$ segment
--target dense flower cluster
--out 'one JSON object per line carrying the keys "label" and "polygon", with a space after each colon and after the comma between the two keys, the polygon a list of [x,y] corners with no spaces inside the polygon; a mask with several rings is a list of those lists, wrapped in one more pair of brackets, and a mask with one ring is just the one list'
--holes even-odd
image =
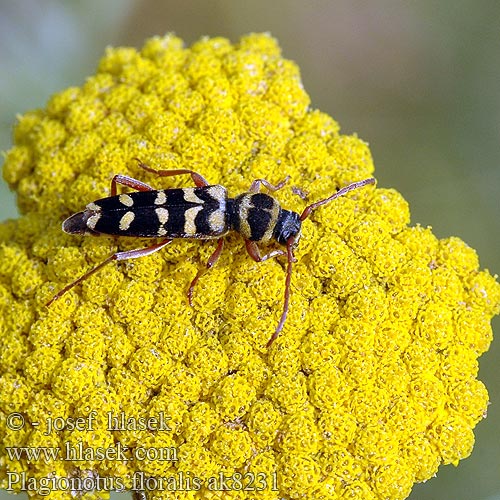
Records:
{"label": "dense flower cluster", "polygon": [[[200,478],[199,488],[176,485],[147,492],[148,498],[211,499],[404,499],[415,483],[433,477],[440,464],[456,464],[472,451],[474,427],[485,415],[489,394],[477,378],[478,359],[492,341],[490,318],[500,310],[500,286],[488,272],[479,270],[477,254],[458,238],[437,239],[428,228],[409,226],[409,205],[394,189],[365,187],[315,211],[305,222],[293,274],[290,313],[284,330],[269,350],[265,346],[281,314],[285,273],[281,257],[258,265],[249,258],[239,235],[229,234],[220,263],[198,282],[191,309],[186,302],[187,285],[214,249],[214,242],[178,241],[149,257],[107,266],[47,308],[44,304],[63,286],[116,251],[140,247],[146,241],[72,236],[62,233],[59,221],[92,201],[108,195],[112,174],[123,173],[159,188],[190,185],[190,178],[157,178],[137,168],[136,157],[157,169],[190,168],[227,187],[232,196],[245,191],[253,179],[264,177],[274,184],[290,174],[291,183],[275,195],[285,207],[300,212],[308,203],[326,197],[344,184],[372,176],[373,164],[367,144],[355,136],[341,135],[336,121],[311,107],[295,64],[282,58],[276,41],[268,35],[251,34],[234,45],[224,38],[204,38],[188,49],[173,35],[148,40],[140,52],[130,48],[108,49],[93,77],[52,97],[45,108],[20,116],[4,166],[4,178],[17,192],[21,218],[0,224],[0,485],[7,488],[11,474],[25,472],[29,478],[115,477],[130,487],[137,471],[149,478]],[[113,448],[120,444],[135,461],[88,455],[82,460],[50,460],[33,456],[11,457],[6,447]],[[169,430],[135,428],[108,429],[108,411],[131,420],[166,415]],[[93,426],[49,430],[50,419],[94,418]],[[177,461],[134,455],[140,449],[175,452]],[[225,492],[209,485],[222,474],[230,478]],[[8,416],[18,411],[27,424],[14,430]],[[76,492],[55,489],[49,498],[71,498]],[[291,185],[309,194],[306,201],[292,192]]]}

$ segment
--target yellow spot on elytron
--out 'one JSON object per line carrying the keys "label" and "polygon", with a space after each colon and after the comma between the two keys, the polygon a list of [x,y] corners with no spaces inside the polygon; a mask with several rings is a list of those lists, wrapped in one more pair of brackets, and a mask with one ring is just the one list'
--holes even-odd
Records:
{"label": "yellow spot on elytron", "polygon": [[87,226],[91,229],[93,230],[101,216],[101,215],[102,214],[98,213],[88,218],[87,222]]}
{"label": "yellow spot on elytron", "polygon": [[154,202],[157,205],[161,205],[165,204],[167,199],[165,191],[161,190],[159,192],[158,190],[157,196]]}
{"label": "yellow spot on elytron", "polygon": [[163,208],[156,208],[155,211],[158,217],[160,224],[164,224],[168,221],[169,215],[169,213],[167,209]]}
{"label": "yellow spot on elytron", "polygon": [[195,221],[196,216],[199,211],[203,210],[203,207],[197,206],[189,209],[185,211],[184,234],[188,236],[194,236],[197,232]]}
{"label": "yellow spot on elytron", "polygon": [[240,232],[243,238],[247,239],[251,237],[251,230],[250,226],[248,222],[248,213],[249,209],[253,206],[251,203],[251,194],[246,194],[241,198],[241,202],[239,208],[239,213],[238,213],[240,221]]}
{"label": "yellow spot on elytron", "polygon": [[128,230],[131,224],[135,218],[135,214],[131,211],[129,211],[124,214],[121,219],[119,225],[119,230],[124,231]]}
{"label": "yellow spot on elytron", "polygon": [[218,185],[214,185],[207,188],[208,192],[212,198],[218,201],[219,205],[219,208],[211,213],[208,220],[211,230],[219,235],[221,235],[227,232],[226,219],[225,214],[226,210],[227,190],[222,186]]}
{"label": "yellow spot on elytron", "polygon": [[194,191],[197,188],[187,188],[185,189],[184,190],[184,197],[185,201],[198,204],[202,204],[205,202],[197,196]]}
{"label": "yellow spot on elytron", "polygon": [[225,201],[227,197],[227,190],[222,186],[218,185],[214,185],[207,188],[209,193],[212,197],[220,202],[225,204]]}
{"label": "yellow spot on elytron", "polygon": [[133,200],[131,196],[127,194],[121,194],[119,197],[119,201],[124,205],[128,207],[134,206],[133,205]]}
{"label": "yellow spot on elytron", "polygon": [[88,204],[86,208],[91,211],[96,212],[100,212],[102,208],[93,202],[92,202]]}
{"label": "yellow spot on elytron", "polygon": [[219,209],[211,213],[209,217],[209,225],[211,230],[215,233],[221,234],[225,232],[226,228],[225,222],[225,218],[223,210]]}

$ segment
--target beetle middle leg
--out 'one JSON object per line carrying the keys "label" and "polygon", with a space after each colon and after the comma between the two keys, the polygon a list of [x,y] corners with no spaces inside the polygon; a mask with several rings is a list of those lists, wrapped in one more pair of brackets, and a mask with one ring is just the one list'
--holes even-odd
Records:
{"label": "beetle middle leg", "polygon": [[217,247],[210,257],[205,267],[200,269],[191,283],[188,290],[187,295],[190,307],[192,305],[192,296],[195,286],[200,278],[205,274],[215,265],[221,254],[223,249],[224,243],[224,239],[220,238],[218,241]]}

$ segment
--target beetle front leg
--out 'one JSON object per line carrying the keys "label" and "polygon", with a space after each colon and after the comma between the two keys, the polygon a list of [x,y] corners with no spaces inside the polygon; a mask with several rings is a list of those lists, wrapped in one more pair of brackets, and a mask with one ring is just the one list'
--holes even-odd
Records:
{"label": "beetle front leg", "polygon": [[262,262],[267,260],[271,258],[277,257],[281,255],[285,255],[286,253],[285,251],[280,249],[274,250],[265,255],[261,255],[260,250],[256,242],[249,240],[245,240],[246,249],[249,255],[257,262]]}
{"label": "beetle front leg", "polygon": [[254,241],[246,240],[245,241],[247,251],[252,258],[257,262],[261,262],[282,255],[287,255],[287,266],[285,284],[284,302],[282,314],[279,321],[278,326],[266,345],[267,349],[271,346],[282,330],[287,317],[289,306],[292,269],[292,265],[296,260],[293,254],[294,237],[291,237],[287,242],[287,247],[286,251],[278,249],[279,250],[274,250],[265,255],[261,255],[258,245]]}
{"label": "beetle front leg", "polygon": [[269,190],[274,192],[284,187],[289,180],[291,176],[287,176],[286,178],[276,185],[271,184],[267,180],[263,179],[257,179],[253,181],[249,189],[249,192],[256,193],[260,192],[261,186],[263,185]]}

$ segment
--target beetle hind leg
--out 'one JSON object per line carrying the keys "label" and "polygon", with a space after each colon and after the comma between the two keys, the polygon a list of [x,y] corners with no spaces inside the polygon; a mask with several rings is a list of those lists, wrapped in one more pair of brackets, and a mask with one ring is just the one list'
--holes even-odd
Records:
{"label": "beetle hind leg", "polygon": [[117,252],[113,254],[93,268],[88,271],[72,282],[67,285],[56,294],[52,298],[46,305],[48,307],[55,301],[57,300],[67,292],[77,285],[84,281],[92,275],[104,267],[110,262],[115,261],[130,260],[128,259],[138,258],[152,254],[161,249],[174,240],[171,239],[167,239],[159,243],[148,247],[125,251],[121,252]]}

